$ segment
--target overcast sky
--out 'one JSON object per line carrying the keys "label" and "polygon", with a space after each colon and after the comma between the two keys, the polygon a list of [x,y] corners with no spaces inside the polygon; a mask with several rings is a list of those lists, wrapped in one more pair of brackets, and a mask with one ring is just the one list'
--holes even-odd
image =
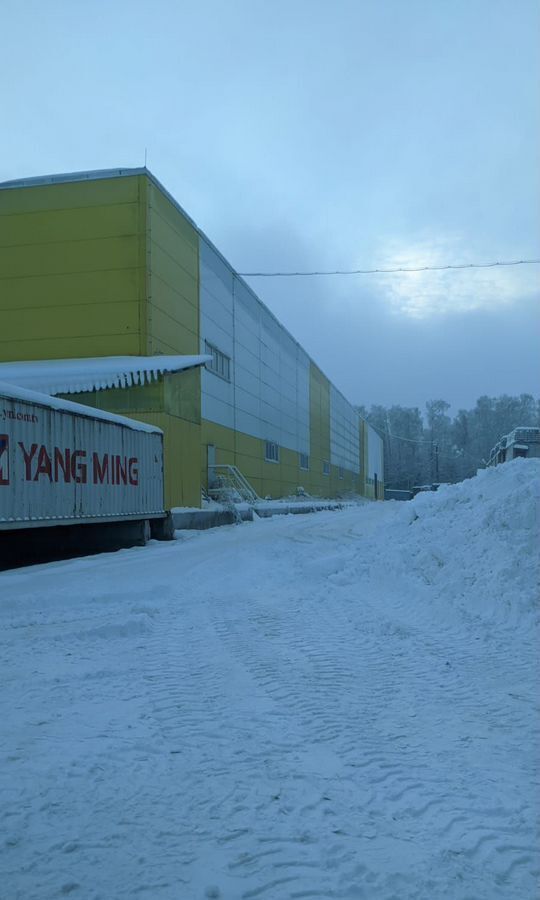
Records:
{"label": "overcast sky", "polygon": [[[539,111],[540,91],[540,2],[536,0],[203,0],[129,0],[1,0],[2,41],[0,64],[2,95],[0,180],[67,171],[144,165],[146,147],[149,167],[239,272],[445,264],[540,257]],[[259,295],[352,402],[423,406],[426,399],[445,398],[457,409],[472,406],[480,394],[539,392],[540,265],[458,272],[331,278],[247,279]]]}

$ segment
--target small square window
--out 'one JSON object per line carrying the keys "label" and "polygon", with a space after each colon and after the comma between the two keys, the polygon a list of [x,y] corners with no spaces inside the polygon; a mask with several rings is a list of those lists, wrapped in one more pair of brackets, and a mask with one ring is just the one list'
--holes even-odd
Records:
{"label": "small square window", "polygon": [[309,456],[308,454],[300,453],[299,456],[299,468],[308,471],[309,469]]}
{"label": "small square window", "polygon": [[265,441],[265,460],[271,462],[279,463],[279,447],[277,443],[270,441]]}
{"label": "small square window", "polygon": [[330,475],[330,465],[329,461],[325,460],[323,460],[323,475],[328,476]]}
{"label": "small square window", "polygon": [[338,474],[339,479],[344,479],[344,469],[341,465],[340,467],[339,465]]}
{"label": "small square window", "polygon": [[207,370],[212,372],[227,381],[230,381],[230,357],[218,350],[214,345],[207,341],[205,341],[205,352],[213,358],[206,365]]}

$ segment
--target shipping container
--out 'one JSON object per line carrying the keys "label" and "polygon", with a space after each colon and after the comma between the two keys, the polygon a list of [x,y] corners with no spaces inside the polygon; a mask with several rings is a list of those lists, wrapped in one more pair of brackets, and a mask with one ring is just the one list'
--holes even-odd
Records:
{"label": "shipping container", "polygon": [[88,407],[0,382],[0,530],[26,529],[40,527],[164,519],[163,450],[163,434],[158,428]]}

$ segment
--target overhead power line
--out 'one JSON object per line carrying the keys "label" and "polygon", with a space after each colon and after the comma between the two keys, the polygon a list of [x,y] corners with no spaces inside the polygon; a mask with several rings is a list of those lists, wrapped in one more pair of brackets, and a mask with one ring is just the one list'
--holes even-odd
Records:
{"label": "overhead power line", "polygon": [[[387,435],[389,438],[417,444],[431,445],[431,446],[440,444],[439,440],[435,438],[431,439],[414,439],[393,434],[388,431],[383,431],[383,434]],[[461,448],[458,448],[455,456],[450,456],[443,454],[438,454],[445,458],[454,460],[459,458],[461,455],[465,455],[474,460],[479,462],[480,458],[473,455]]]}
{"label": "overhead power line", "polygon": [[340,276],[421,272],[489,268],[540,264],[540,259],[524,259],[522,260],[499,261],[483,263],[465,263],[442,265],[431,265],[416,267],[377,268],[369,269],[313,271],[300,271],[250,272],[237,273],[243,277],[299,277],[322,276]]}
{"label": "overhead power line", "polygon": [[[415,439],[408,437],[397,435],[387,430],[375,426],[366,419],[371,426],[381,437],[385,436],[391,439],[416,444],[428,445],[432,447],[440,445],[440,440],[435,438],[431,439]],[[458,460],[462,456],[466,456],[470,459],[476,462],[481,462],[481,458],[475,456],[462,448],[458,448],[456,453],[452,456],[442,453],[437,453],[440,457],[454,461]]]}
{"label": "overhead power line", "polygon": [[433,444],[434,442],[433,440],[419,439],[414,439],[393,434],[389,431],[382,431],[382,433],[393,439],[398,440],[404,441],[417,444]]}

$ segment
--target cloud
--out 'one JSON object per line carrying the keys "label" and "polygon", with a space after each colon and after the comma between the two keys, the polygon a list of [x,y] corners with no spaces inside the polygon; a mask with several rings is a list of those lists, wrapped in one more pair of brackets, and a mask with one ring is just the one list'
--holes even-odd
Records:
{"label": "cloud", "polygon": [[[453,271],[445,273],[422,273],[406,281],[402,275],[311,278],[247,279],[253,289],[351,402],[393,404],[423,407],[427,398],[442,397],[452,404],[453,414],[461,407],[472,407],[479,395],[538,393],[537,343],[540,332],[540,310],[534,283],[538,273],[533,266],[514,269]],[[320,268],[330,267],[332,251],[313,242],[282,219],[255,223],[249,232],[216,219],[209,234],[229,259],[249,271],[280,269],[310,269],[319,252],[325,257]],[[462,240],[443,238],[439,242],[420,240],[407,246],[387,243],[372,257],[378,264],[391,260],[401,264],[467,261]],[[340,247],[339,265],[357,261]],[[474,259],[486,259],[476,251]]]}
{"label": "cloud", "polygon": [[[538,274],[533,267],[522,266],[481,269],[473,269],[399,273],[376,277],[377,292],[393,314],[416,320],[511,307],[524,297],[533,294],[538,285]],[[396,240],[388,241],[380,252],[380,258],[385,260],[385,266],[392,267],[416,268],[473,262],[490,262],[497,261],[470,249],[458,236],[442,236],[418,241],[406,245]]]}

